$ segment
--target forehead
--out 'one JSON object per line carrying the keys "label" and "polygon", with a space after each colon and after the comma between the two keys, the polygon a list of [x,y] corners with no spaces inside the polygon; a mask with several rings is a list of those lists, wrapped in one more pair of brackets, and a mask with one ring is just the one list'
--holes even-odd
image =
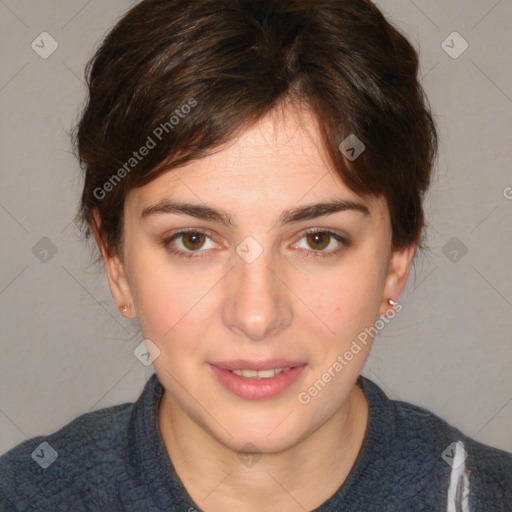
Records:
{"label": "forehead", "polygon": [[[311,202],[316,200],[340,198],[353,201],[359,197],[347,187],[333,168],[323,146],[317,121],[310,108],[295,105],[276,109],[227,143],[213,150],[208,156],[188,163],[182,167],[164,172],[147,185],[130,191],[126,202],[140,211],[151,203],[170,197],[222,206],[225,201],[237,201],[239,205],[265,205],[269,208],[287,206],[302,202]],[[379,205],[374,198],[364,197],[364,201],[370,209]]]}

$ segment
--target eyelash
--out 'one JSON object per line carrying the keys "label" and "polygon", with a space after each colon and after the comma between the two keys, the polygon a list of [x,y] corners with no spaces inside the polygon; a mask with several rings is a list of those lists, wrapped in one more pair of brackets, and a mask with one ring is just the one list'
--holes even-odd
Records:
{"label": "eyelash", "polygon": [[[315,229],[313,228],[303,233],[299,241],[311,234],[321,234],[328,235],[333,238],[343,246],[335,250],[328,251],[312,250],[308,250],[305,256],[307,258],[327,258],[335,256],[345,248],[347,248],[352,244],[349,240],[334,232],[322,229]],[[183,251],[169,248],[169,245],[176,239],[188,233],[193,233],[204,234],[211,240],[213,239],[211,232],[195,228],[180,231],[166,238],[162,241],[162,245],[172,254],[187,258],[206,258],[205,251],[200,250],[194,251]]]}

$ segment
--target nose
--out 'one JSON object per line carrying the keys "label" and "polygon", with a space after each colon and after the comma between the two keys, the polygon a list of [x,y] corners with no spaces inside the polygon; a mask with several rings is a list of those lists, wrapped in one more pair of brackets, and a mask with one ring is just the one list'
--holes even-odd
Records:
{"label": "nose", "polygon": [[253,341],[260,341],[268,339],[290,325],[293,316],[290,300],[290,293],[285,284],[286,280],[283,274],[279,272],[279,265],[274,264],[271,251],[264,250],[254,261],[236,254],[233,257],[234,266],[227,276],[226,295],[223,305],[222,315],[224,324],[238,336]]}

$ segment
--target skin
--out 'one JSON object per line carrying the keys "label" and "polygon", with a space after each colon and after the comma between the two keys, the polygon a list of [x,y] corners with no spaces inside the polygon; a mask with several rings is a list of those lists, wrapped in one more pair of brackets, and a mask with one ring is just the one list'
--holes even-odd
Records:
{"label": "skin", "polygon": [[[355,383],[369,354],[372,339],[306,406],[297,401],[299,393],[308,390],[349,347],[358,334],[391,311],[387,298],[397,300],[404,289],[416,246],[392,253],[389,211],[384,197],[361,198],[349,190],[333,170],[322,147],[316,122],[308,107],[287,106],[274,112],[207,157],[162,174],[147,185],[129,192],[124,208],[123,256],[109,255],[95,231],[102,252],[112,295],[117,305],[132,304],[125,316],[138,318],[144,337],[150,339],[161,351],[153,366],[165,389],[158,418],[162,438],[174,468],[194,501],[206,512],[232,510],[301,511],[314,509],[334,494],[348,476],[363,443],[368,420],[368,405],[361,389]],[[307,362],[306,370],[292,387],[273,399],[258,400],[240,398],[221,386],[206,363],[240,358],[254,360],[284,358]],[[228,211],[234,221],[232,227],[186,215],[156,214],[141,219],[142,210],[164,199],[194,203]],[[367,206],[371,215],[349,210],[282,226],[277,222],[284,210],[336,199],[355,200]],[[264,250],[252,264],[239,257],[235,249],[250,235]],[[213,239],[182,236],[165,247],[162,241],[184,228],[208,229]],[[329,230],[350,239],[347,247],[327,235],[316,240],[303,234],[309,228]],[[238,454],[250,442],[260,454],[251,465]],[[200,253],[206,258],[177,256],[168,251],[172,249]],[[321,251],[332,256],[319,257]]]}

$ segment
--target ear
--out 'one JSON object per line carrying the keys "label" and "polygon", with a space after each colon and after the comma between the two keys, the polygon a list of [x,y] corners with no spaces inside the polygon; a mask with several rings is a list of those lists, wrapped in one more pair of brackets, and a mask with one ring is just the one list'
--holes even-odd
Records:
{"label": "ear", "polygon": [[405,288],[411,264],[415,254],[417,246],[413,244],[397,251],[393,252],[390,261],[381,306],[381,316],[389,316],[385,313],[389,313],[392,307],[388,302],[388,298],[398,302],[399,297]]}
{"label": "ear", "polygon": [[121,256],[112,251],[107,250],[106,244],[101,235],[101,218],[96,209],[93,213],[94,220],[90,225],[91,230],[101,252],[107,276],[109,288],[116,304],[122,315],[128,318],[134,318],[136,313],[131,291]]}

